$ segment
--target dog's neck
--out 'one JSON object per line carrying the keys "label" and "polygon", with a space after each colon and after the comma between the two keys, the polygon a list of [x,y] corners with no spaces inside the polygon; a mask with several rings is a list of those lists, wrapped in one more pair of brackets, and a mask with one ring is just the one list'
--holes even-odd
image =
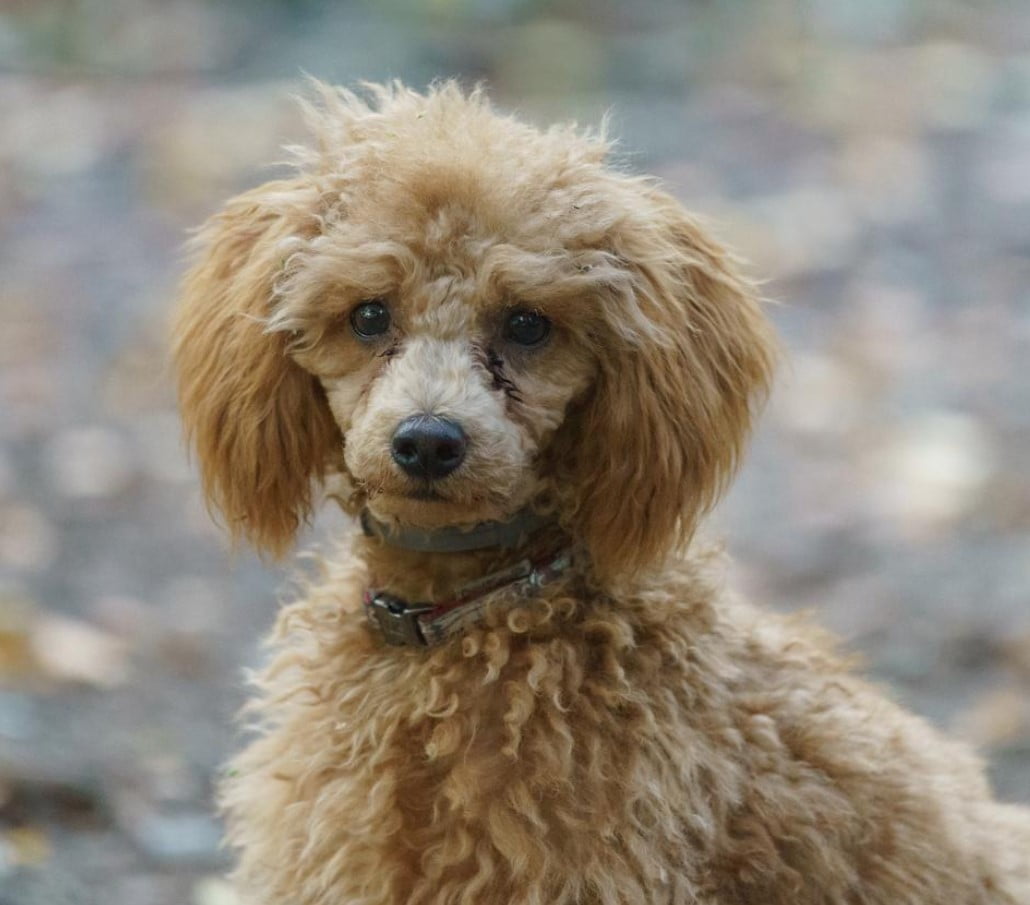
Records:
{"label": "dog's neck", "polygon": [[[374,611],[385,605],[398,611],[431,605],[451,611],[446,623],[463,621],[466,614],[455,611],[476,609],[476,603],[497,590],[518,585],[522,592],[531,592],[569,567],[569,539],[552,521],[523,513],[508,522],[482,524],[462,533],[449,529],[439,533],[388,528],[366,515],[362,519],[364,532],[358,543],[369,572],[365,608]],[[383,629],[382,618],[409,638],[395,643],[413,643],[405,620],[371,611],[369,617]],[[438,632],[435,622],[418,633],[421,638]]]}
{"label": "dog's neck", "polygon": [[361,511],[360,522],[365,535],[379,538],[392,547],[414,552],[435,553],[455,553],[491,550],[517,549],[530,542],[536,534],[554,520],[525,507],[506,520],[481,522],[471,526],[448,526],[432,530],[414,528],[380,522],[367,510]]}

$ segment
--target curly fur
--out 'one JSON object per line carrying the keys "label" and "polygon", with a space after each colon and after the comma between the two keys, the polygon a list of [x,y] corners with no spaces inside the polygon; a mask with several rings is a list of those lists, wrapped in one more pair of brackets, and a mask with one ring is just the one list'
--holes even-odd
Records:
{"label": "curly fur", "polygon": [[[421,95],[398,86],[370,87],[368,99],[320,86],[320,106],[308,108],[316,146],[297,150],[297,173],[238,198],[202,229],[178,314],[175,348],[184,421],[199,455],[207,495],[232,532],[277,555],[286,549],[326,483],[349,512],[430,528],[504,517],[528,504],[555,516],[548,540],[564,539],[578,549],[577,568],[530,599],[500,601],[463,637],[431,651],[386,648],[360,615],[360,596],[370,584],[409,599],[432,599],[522,553],[418,554],[355,535],[321,563],[321,574],[281,616],[251,712],[258,735],[236,759],[222,788],[231,844],[240,852],[236,878],[248,902],[278,905],[537,903],[755,905],[995,905],[1030,902],[1030,815],[992,801],[978,760],[863,682],[825,636],[804,621],[755,611],[722,589],[717,556],[691,539],[733,472],[773,368],[774,345],[753,290],[724,251],[655,184],[609,167],[604,137],[563,127],[541,132],[494,112],[480,91],[465,93],[449,82]],[[469,458],[428,502],[390,462],[387,439],[399,419],[421,410],[460,420],[470,436]],[[553,323],[551,338],[534,351],[507,346],[499,324],[515,305],[539,310]],[[372,297],[387,300],[393,319],[389,333],[373,342],[356,340],[346,321],[355,304]]]}

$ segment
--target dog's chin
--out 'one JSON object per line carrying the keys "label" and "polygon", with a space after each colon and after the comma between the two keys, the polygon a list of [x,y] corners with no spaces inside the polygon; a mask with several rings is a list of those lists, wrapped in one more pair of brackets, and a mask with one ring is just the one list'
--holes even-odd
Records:
{"label": "dog's chin", "polygon": [[512,513],[513,507],[493,501],[483,501],[469,502],[450,499],[430,489],[419,489],[408,492],[392,493],[381,491],[367,501],[367,508],[375,518],[381,521],[427,530],[475,524],[486,521],[508,519]]}

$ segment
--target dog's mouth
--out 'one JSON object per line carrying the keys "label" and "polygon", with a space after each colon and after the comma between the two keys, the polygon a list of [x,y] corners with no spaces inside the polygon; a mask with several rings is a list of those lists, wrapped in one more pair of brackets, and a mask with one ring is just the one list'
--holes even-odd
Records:
{"label": "dog's mouth", "polygon": [[375,517],[388,521],[425,529],[433,529],[459,524],[502,519],[508,514],[513,504],[511,500],[493,499],[476,494],[463,495],[460,488],[455,488],[455,492],[447,493],[434,482],[421,482],[407,487],[381,487],[366,496],[367,507]]}
{"label": "dog's mouth", "polygon": [[438,491],[434,485],[428,483],[417,487],[409,492],[401,494],[409,499],[421,502],[448,502],[447,498]]}
{"label": "dog's mouth", "polygon": [[457,502],[452,493],[447,492],[440,486],[440,482],[429,479],[423,480],[408,479],[399,481],[391,475],[382,479],[373,481],[357,478],[356,483],[364,493],[368,501],[386,500],[402,503],[406,501],[413,503],[444,503]]}

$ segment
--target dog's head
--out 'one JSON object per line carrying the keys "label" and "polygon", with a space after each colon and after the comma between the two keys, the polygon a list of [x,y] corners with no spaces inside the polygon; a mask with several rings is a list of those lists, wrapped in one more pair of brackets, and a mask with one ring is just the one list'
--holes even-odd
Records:
{"label": "dog's head", "polygon": [[315,149],[301,153],[297,174],[235,198],[200,231],[200,258],[186,279],[175,329],[183,418],[197,448],[208,498],[225,515],[230,531],[277,555],[287,548],[327,475],[339,472],[350,486],[352,508],[366,506],[379,520],[430,528],[504,518],[527,505],[551,506],[605,574],[632,570],[653,561],[687,534],[715,500],[733,469],[771,370],[772,342],[751,287],[737,275],[727,256],[672,199],[649,181],[610,170],[603,139],[563,127],[541,132],[494,112],[481,94],[446,84],[421,95],[397,86],[370,89],[370,100],[323,88],[320,107],[309,111],[318,139]]}

